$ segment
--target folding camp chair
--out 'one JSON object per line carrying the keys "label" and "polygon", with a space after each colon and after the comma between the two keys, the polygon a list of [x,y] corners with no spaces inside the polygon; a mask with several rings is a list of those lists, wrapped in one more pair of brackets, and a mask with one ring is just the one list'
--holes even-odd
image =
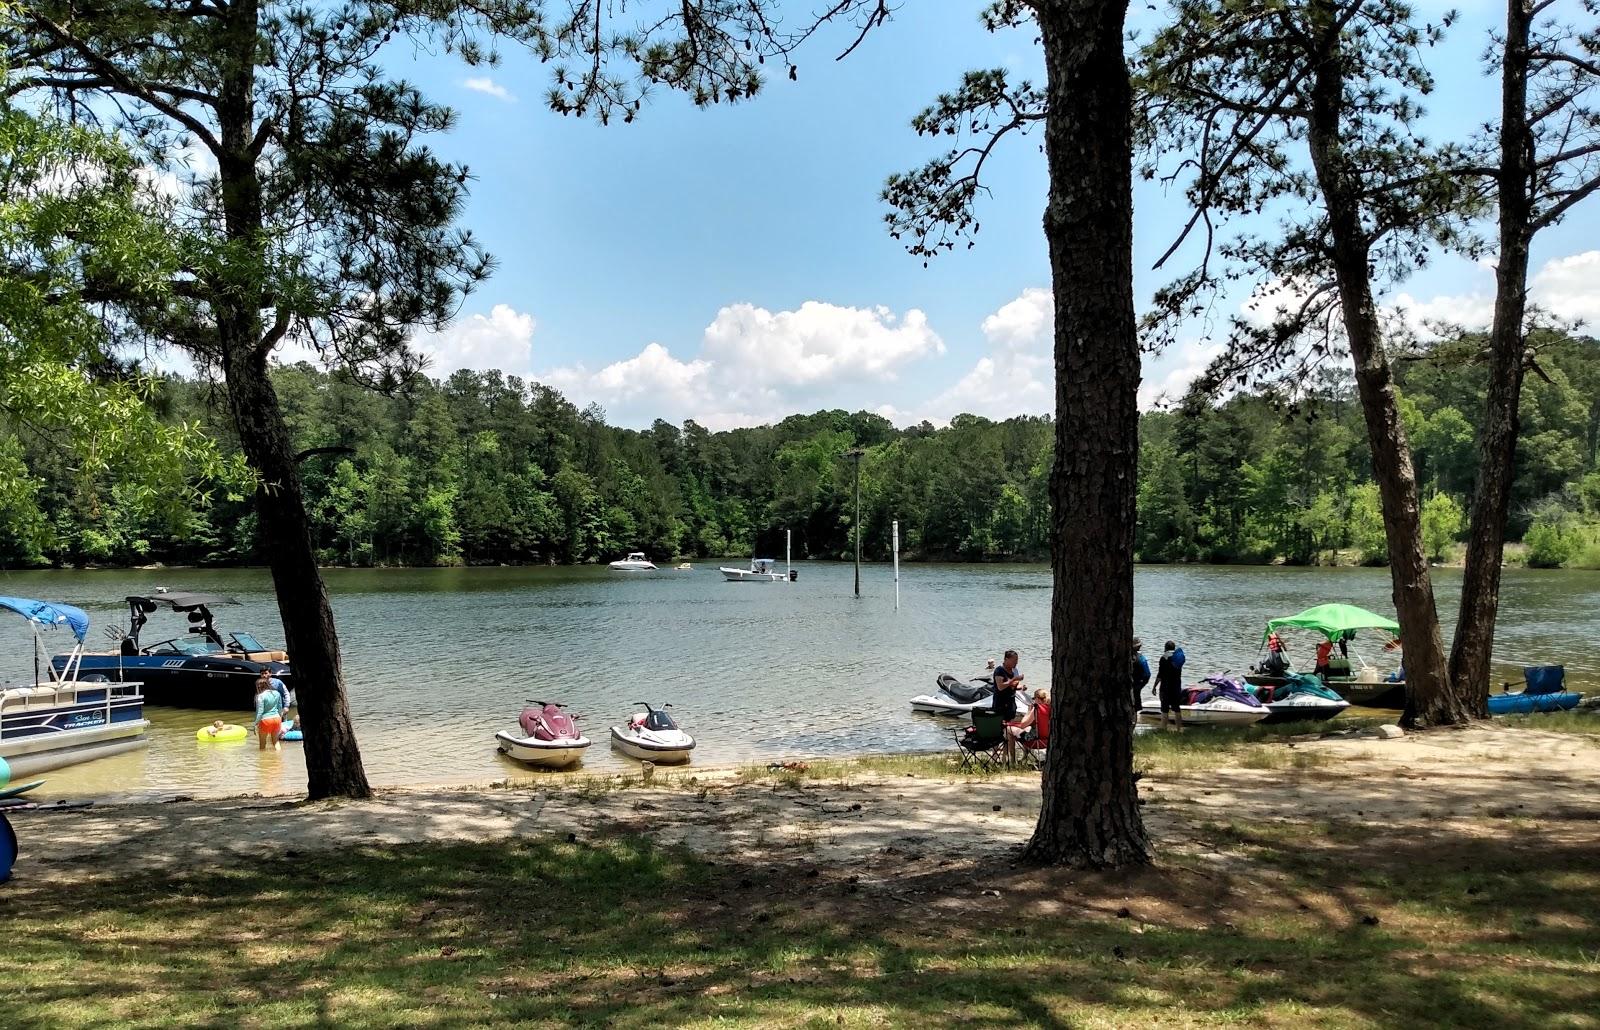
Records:
{"label": "folding camp chair", "polygon": [[962,770],[995,769],[1002,764],[1005,739],[1005,727],[1003,718],[991,710],[975,709],[969,713],[972,718],[972,725],[956,732],[955,740],[961,759]]}

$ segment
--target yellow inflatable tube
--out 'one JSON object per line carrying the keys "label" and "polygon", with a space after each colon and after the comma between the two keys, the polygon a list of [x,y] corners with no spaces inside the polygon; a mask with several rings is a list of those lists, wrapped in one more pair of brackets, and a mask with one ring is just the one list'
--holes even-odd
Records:
{"label": "yellow inflatable tube", "polygon": [[226,724],[219,729],[210,725],[202,727],[195,732],[196,740],[203,742],[214,742],[237,741],[246,739],[248,732],[245,727],[233,724]]}

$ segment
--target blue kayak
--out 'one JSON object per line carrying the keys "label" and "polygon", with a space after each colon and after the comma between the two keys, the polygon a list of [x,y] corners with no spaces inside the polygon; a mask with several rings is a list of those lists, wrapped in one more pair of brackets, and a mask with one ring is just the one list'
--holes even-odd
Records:
{"label": "blue kayak", "polygon": [[1523,714],[1569,710],[1575,708],[1583,695],[1576,692],[1564,692],[1535,694],[1524,692],[1491,694],[1488,699],[1489,715]]}

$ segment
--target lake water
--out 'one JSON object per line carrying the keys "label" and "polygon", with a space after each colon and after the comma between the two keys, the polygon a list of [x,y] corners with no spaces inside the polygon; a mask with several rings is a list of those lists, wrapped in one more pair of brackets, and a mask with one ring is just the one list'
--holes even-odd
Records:
{"label": "lake water", "polygon": [[[710,563],[691,572],[615,573],[602,567],[327,571],[342,640],[350,702],[369,778],[377,785],[474,782],[540,776],[496,754],[492,733],[512,726],[526,698],[561,699],[584,717],[579,724],[595,742],[582,768],[591,773],[636,768],[609,749],[608,729],[638,700],[671,701],[680,724],[699,739],[695,763],[706,765],[802,756],[947,747],[955,721],[911,714],[906,700],[931,688],[936,673],[973,673],[1008,646],[1018,649],[1030,685],[1048,687],[1050,573],[1045,566],[903,565],[899,611],[888,566],[864,567],[861,598],[853,597],[850,565],[807,562],[795,584],[728,584]],[[1169,636],[1185,644],[1191,677],[1247,667],[1255,658],[1264,619],[1339,600],[1390,614],[1387,570],[1142,566],[1136,573],[1136,629],[1152,652]],[[198,744],[193,731],[217,717],[245,723],[247,714],[153,708],[150,748],[46,774],[46,796],[279,793],[303,790],[305,769],[296,743],[262,754],[254,743]],[[1519,679],[1521,663],[1564,662],[1574,689],[1600,690],[1600,573],[1506,570],[1497,653],[1504,679]],[[281,628],[264,569],[0,572],[0,593],[63,600],[89,610],[96,644],[104,627],[127,625],[123,596],[166,588],[226,593],[242,602],[216,612],[222,631],[251,630],[271,646],[281,642]],[[0,619],[0,683],[32,678],[32,636],[21,619]],[[1435,570],[1443,623],[1452,626],[1459,572]],[[151,642],[182,632],[181,618],[162,609],[143,633]],[[1310,642],[1303,637],[1290,654],[1308,665]],[[1384,664],[1375,646],[1355,649]]]}

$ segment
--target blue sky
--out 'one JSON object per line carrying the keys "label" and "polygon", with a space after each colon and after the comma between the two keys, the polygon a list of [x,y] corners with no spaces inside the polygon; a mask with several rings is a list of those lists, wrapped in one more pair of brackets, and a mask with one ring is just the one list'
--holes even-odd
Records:
{"label": "blue sky", "polygon": [[[1034,75],[1040,63],[1031,30],[990,35],[977,22],[978,3],[910,0],[845,61],[832,60],[850,34],[827,33],[799,55],[799,81],[775,78],[757,98],[737,106],[697,110],[679,95],[657,94],[634,124],[606,126],[551,114],[542,103],[550,70],[510,48],[497,68],[473,70],[437,53],[391,61],[394,70],[458,111],[459,126],[432,144],[476,176],[464,221],[499,260],[499,269],[444,335],[420,339],[440,376],[459,366],[494,367],[555,384],[579,403],[597,401],[622,425],[693,417],[716,428],[771,420],[793,411],[835,406],[882,410],[901,422],[971,411],[996,416],[1049,410],[1047,263],[1040,225],[1046,177],[1035,137],[1018,138],[994,164],[977,248],[938,258],[926,269],[886,235],[878,193],[886,174],[915,166],[940,147],[913,134],[909,118],[970,68],[1003,66]],[[1497,103],[1497,85],[1483,76],[1478,59],[1495,6],[1476,0],[1429,63],[1443,88],[1431,102],[1433,134],[1461,133]],[[1582,315],[1599,307],[1600,252],[1592,251],[1597,209],[1592,204],[1540,239],[1535,272],[1554,260],[1535,292],[1557,309]],[[1488,303],[1492,275],[1460,259],[1443,258],[1403,288],[1419,313],[1482,312]],[[1186,214],[1181,199],[1142,183],[1136,194],[1136,283],[1142,301],[1163,279],[1148,267]],[[1181,387],[1207,356],[1197,326],[1189,342],[1146,363],[1144,399]]]}

